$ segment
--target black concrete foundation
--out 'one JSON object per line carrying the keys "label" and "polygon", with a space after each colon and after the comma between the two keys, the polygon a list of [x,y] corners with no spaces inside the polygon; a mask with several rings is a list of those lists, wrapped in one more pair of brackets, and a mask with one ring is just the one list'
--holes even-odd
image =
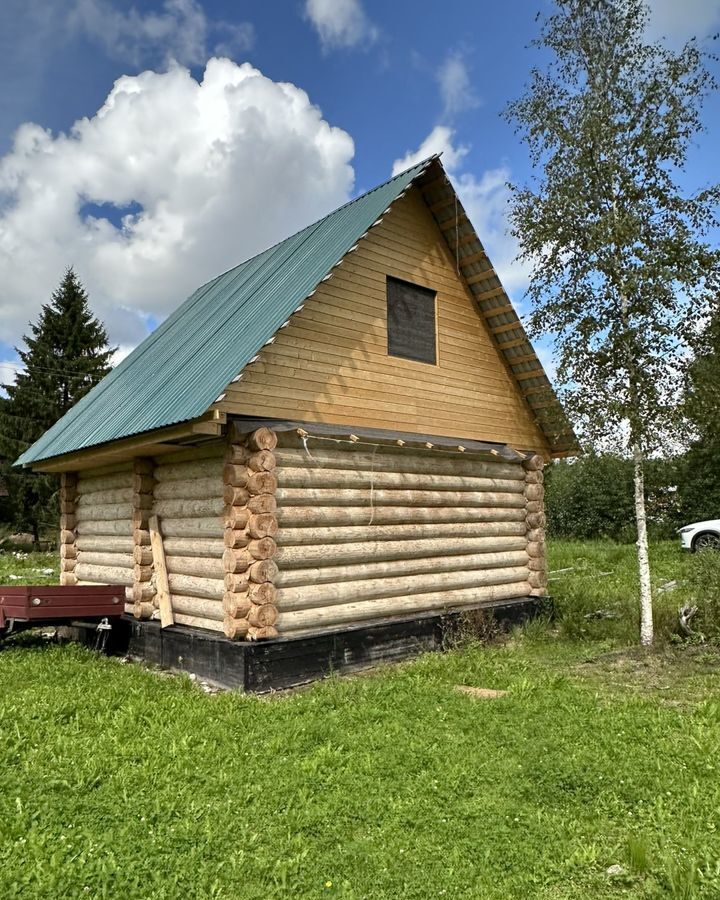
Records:
{"label": "black concrete foundation", "polygon": [[506,601],[480,610],[425,615],[325,631],[317,635],[281,638],[262,642],[231,642],[218,633],[174,625],[163,630],[157,621],[138,621],[127,616],[115,625],[107,648],[109,652],[127,654],[133,658],[168,669],[193,673],[201,678],[225,687],[260,692],[288,688],[322,678],[332,672],[350,671],[380,663],[406,659],[425,651],[441,651],[463,634],[479,627],[486,630],[489,622],[500,628],[521,622],[547,608],[547,598],[524,597]]}

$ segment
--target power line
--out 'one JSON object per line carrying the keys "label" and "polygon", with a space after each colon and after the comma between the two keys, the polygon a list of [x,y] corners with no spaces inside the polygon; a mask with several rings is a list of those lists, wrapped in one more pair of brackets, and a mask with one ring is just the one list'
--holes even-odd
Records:
{"label": "power line", "polygon": [[[47,367],[39,366],[33,363],[31,367],[31,371],[36,371],[43,372],[60,376],[69,375],[74,375],[86,377],[91,373],[73,369],[52,369]],[[5,367],[13,370],[16,376],[20,374],[27,375],[31,374],[29,369],[21,365],[9,362],[0,363],[0,368]]]}

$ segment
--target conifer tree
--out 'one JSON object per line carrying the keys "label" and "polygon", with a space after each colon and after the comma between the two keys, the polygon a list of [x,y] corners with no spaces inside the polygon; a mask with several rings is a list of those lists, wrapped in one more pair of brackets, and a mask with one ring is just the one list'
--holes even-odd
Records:
{"label": "conifer tree", "polygon": [[109,348],[107,333],[102,323],[94,317],[89,307],[87,294],[73,269],[68,268],[59,286],[44,306],[36,323],[30,323],[30,334],[23,337],[25,349],[16,348],[23,365],[12,384],[4,385],[7,396],[0,398],[0,471],[9,491],[12,525],[30,530],[37,542],[42,524],[53,525],[57,522],[57,477],[14,469],[12,464],[20,455],[111,370],[110,361],[115,349]]}

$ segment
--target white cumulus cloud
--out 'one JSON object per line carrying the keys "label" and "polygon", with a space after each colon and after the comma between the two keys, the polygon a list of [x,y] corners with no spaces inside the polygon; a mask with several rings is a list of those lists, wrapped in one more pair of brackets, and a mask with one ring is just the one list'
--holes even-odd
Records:
{"label": "white cumulus cloud", "polygon": [[306,0],[305,14],[317,31],[324,50],[353,47],[361,44],[370,45],[378,38],[378,30],[368,18],[359,0]]}
{"label": "white cumulus cloud", "polygon": [[20,362],[16,360],[4,360],[0,359],[0,392],[3,385],[13,383],[17,374],[22,368]]}
{"label": "white cumulus cloud", "polygon": [[461,112],[478,106],[480,102],[478,97],[473,89],[467,65],[462,53],[457,51],[448,55],[438,70],[436,74],[443,106],[443,117],[449,119]]}
{"label": "white cumulus cloud", "polygon": [[3,324],[2,341],[15,344],[60,280],[67,266],[72,264],[88,290],[93,310],[107,323],[112,342],[127,348],[146,334],[149,320],[162,318],[201,283],[306,225],[348,199],[353,185],[353,141],[345,131],[330,126],[302,90],[291,84],[273,82],[250,65],[217,58],[209,60],[200,84],[179,65],[162,74],[150,71],[118,79],[98,113],[75,123],[69,134],[54,134],[36,124],[24,124],[16,133],[13,149],[0,162],[0,302]]}
{"label": "white cumulus cloud", "polygon": [[510,175],[509,168],[502,166],[486,171],[479,177],[473,173],[463,170],[463,164],[469,150],[468,146],[456,143],[454,130],[446,126],[436,126],[425,139],[417,150],[409,152],[393,164],[393,175],[398,173],[435,153],[442,153],[442,162],[459,196],[465,210],[473,224],[506,290],[519,301],[528,283],[530,270],[528,266],[514,261],[519,249],[517,243],[509,232],[508,218],[510,194],[507,185]]}
{"label": "white cumulus cloud", "polygon": [[402,157],[394,161],[392,169],[393,176],[420,162],[432,155],[442,153],[442,163],[448,171],[455,170],[467,153],[469,148],[464,145],[457,145],[453,144],[454,132],[449,126],[439,125],[433,129],[416,150],[410,150]]}
{"label": "white cumulus cloud", "polygon": [[195,0],[165,0],[159,10],[142,13],[134,7],[120,9],[109,0],[76,0],[68,18],[70,26],[102,44],[110,55],[123,61],[138,66],[144,61],[154,61],[159,55],[167,61],[174,60],[187,65],[203,64],[212,52],[229,56],[249,50],[254,40],[254,29],[250,23],[230,23],[223,21],[209,21],[200,3]]}

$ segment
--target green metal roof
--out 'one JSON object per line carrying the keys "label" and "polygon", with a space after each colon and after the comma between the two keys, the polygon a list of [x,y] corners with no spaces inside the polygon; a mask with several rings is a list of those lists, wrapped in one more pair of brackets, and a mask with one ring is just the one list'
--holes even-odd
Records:
{"label": "green metal roof", "polygon": [[202,416],[228,385],[389,206],[420,175],[435,157],[431,157],[338,209],[321,220],[200,287],[144,341],[22,455],[15,464],[24,465],[189,420]]}

